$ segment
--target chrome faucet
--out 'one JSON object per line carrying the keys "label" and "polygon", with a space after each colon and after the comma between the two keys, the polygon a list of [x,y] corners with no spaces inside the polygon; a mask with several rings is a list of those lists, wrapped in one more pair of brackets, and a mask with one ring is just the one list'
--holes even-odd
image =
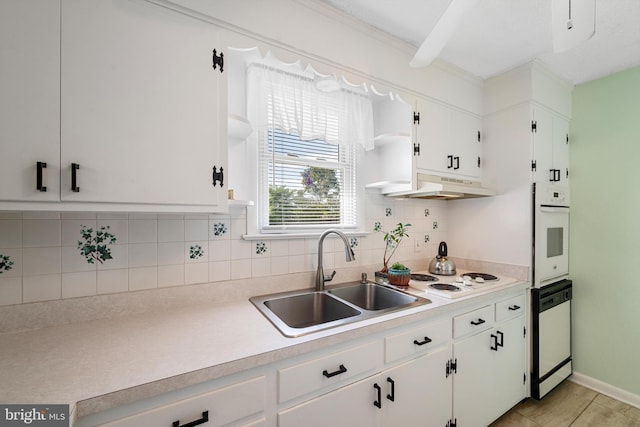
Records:
{"label": "chrome faucet", "polygon": [[325,283],[332,280],[336,273],[335,269],[329,276],[324,276],[323,265],[323,242],[326,236],[333,233],[339,236],[342,240],[345,246],[345,253],[346,261],[350,262],[355,260],[355,255],[351,248],[351,247],[346,235],[340,231],[334,229],[330,229],[323,232],[320,237],[318,243],[318,263],[315,284],[315,291],[323,291]]}

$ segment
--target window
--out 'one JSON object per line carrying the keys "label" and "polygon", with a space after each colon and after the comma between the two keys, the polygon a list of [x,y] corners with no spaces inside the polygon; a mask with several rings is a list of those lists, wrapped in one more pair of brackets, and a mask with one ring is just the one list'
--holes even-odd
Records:
{"label": "window", "polygon": [[366,143],[370,149],[373,144],[373,117],[371,100],[362,89],[342,86],[329,92],[316,88],[313,72],[293,72],[259,64],[253,64],[248,67],[247,81],[248,109],[251,122],[257,125],[258,165],[258,227],[260,232],[298,232],[330,228],[357,229],[356,160],[357,150]]}
{"label": "window", "polygon": [[266,134],[261,154],[261,205],[269,208],[261,210],[261,222],[263,231],[270,230],[324,228],[331,226],[346,228],[356,228],[356,195],[355,146],[330,144],[320,139],[302,141],[299,136],[286,133],[280,130],[270,129]]}

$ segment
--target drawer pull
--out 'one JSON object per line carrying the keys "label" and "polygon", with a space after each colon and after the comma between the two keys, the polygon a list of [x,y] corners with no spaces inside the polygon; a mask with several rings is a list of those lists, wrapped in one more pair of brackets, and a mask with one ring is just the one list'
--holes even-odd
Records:
{"label": "drawer pull", "polygon": [[521,307],[517,305],[514,304],[514,305],[508,307],[508,309],[512,311],[516,311],[520,309]]}
{"label": "drawer pull", "polygon": [[377,391],[377,398],[373,403],[377,408],[381,408],[381,388],[376,382],[374,385],[374,389],[378,390]]}
{"label": "drawer pull", "polygon": [[494,351],[498,351],[498,345],[497,336],[493,334],[490,335],[492,342],[490,349]]}
{"label": "drawer pull", "polygon": [[177,420],[172,423],[172,427],[194,427],[205,423],[209,421],[208,412],[209,411],[206,411],[202,412],[202,418],[180,426],[180,422],[181,421]]}
{"label": "drawer pull", "polygon": [[388,384],[389,382],[391,386],[391,389],[390,394],[387,395],[387,399],[393,402],[394,400],[395,402],[395,381],[390,377],[388,377],[387,380]]}
{"label": "drawer pull", "polygon": [[80,168],[79,164],[75,163],[71,163],[71,188],[72,192],[77,192],[81,191],[77,184],[77,172]]}
{"label": "drawer pull", "polygon": [[43,169],[47,168],[47,163],[45,162],[37,161],[37,183],[36,187],[37,191],[43,192],[47,192],[47,188],[43,183]]}
{"label": "drawer pull", "polygon": [[480,325],[484,323],[486,323],[484,322],[486,321],[481,318],[480,318],[476,321],[471,321],[470,323],[475,326]]}
{"label": "drawer pull", "polygon": [[421,346],[431,342],[433,341],[428,337],[426,335],[424,338],[424,341],[419,342],[418,340],[414,340],[413,343],[416,345]]}
{"label": "drawer pull", "polygon": [[330,378],[340,374],[348,372],[345,366],[341,364],[338,370],[330,373],[326,370],[323,371],[323,375],[328,378]]}

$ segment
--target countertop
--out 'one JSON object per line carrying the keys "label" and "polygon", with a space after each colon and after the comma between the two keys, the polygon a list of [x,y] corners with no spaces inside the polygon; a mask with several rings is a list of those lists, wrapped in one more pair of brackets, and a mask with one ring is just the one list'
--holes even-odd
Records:
{"label": "countertop", "polygon": [[0,403],[69,404],[73,420],[134,401],[245,370],[394,327],[425,319],[472,303],[486,295],[517,287],[524,287],[527,283],[512,280],[483,292],[461,298],[447,299],[414,290],[410,292],[430,299],[432,303],[296,338],[286,338],[247,300],[226,303],[187,306],[169,311],[65,325],[0,335],[0,376],[2,380]]}

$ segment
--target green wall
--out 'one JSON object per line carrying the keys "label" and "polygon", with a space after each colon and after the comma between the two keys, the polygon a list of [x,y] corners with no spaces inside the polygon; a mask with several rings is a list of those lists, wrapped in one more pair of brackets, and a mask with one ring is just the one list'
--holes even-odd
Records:
{"label": "green wall", "polygon": [[573,93],[573,111],[570,152],[571,156],[571,178],[570,270],[574,285],[573,324],[573,350],[575,371],[640,396],[640,67],[622,72],[577,86]]}

